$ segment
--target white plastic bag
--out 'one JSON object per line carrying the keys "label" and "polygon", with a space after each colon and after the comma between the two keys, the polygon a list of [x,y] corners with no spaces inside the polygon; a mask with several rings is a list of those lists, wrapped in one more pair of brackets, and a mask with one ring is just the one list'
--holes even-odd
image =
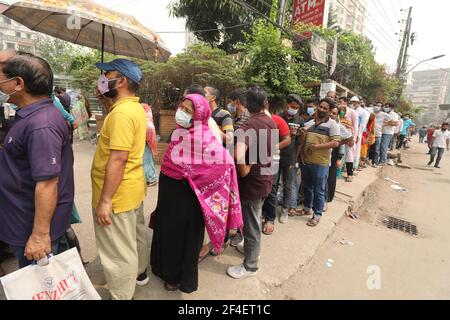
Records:
{"label": "white plastic bag", "polygon": [[59,255],[50,258],[48,265],[44,266],[32,265],[19,270],[0,279],[8,300],[101,300],[101,298],[93,286],[83,266],[79,255],[75,247]]}

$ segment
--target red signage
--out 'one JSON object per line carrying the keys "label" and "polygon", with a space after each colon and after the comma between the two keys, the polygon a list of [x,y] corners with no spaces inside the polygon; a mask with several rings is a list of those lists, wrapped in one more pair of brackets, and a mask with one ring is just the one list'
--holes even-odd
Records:
{"label": "red signage", "polygon": [[[295,25],[298,23],[301,23],[305,25],[322,26],[328,19],[327,14],[328,10],[327,6],[328,0],[294,0],[293,17],[292,24]],[[299,35],[304,39],[310,38],[312,34],[310,32]]]}

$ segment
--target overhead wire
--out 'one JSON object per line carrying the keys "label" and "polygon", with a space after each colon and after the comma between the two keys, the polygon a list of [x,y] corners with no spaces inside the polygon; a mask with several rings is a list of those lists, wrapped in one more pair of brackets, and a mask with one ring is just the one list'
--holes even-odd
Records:
{"label": "overhead wire", "polygon": [[[373,2],[378,11],[383,17],[383,18],[386,22],[388,26],[392,29],[395,34],[396,32],[395,27],[392,26],[392,22],[389,18],[388,20],[389,15],[386,12],[383,6],[380,1],[374,0]],[[381,12],[380,10],[381,7]]]}
{"label": "overhead wire", "polygon": [[[355,6],[363,15],[367,21],[372,23],[376,30],[380,35],[394,46],[398,46],[398,43],[396,43],[395,39],[390,38],[389,34],[384,30],[382,26],[380,26],[374,17],[365,9],[363,10],[358,7],[354,1],[355,0],[351,0],[351,1]],[[361,7],[363,7],[359,0],[356,0]]]}
{"label": "overhead wire", "polygon": [[[267,20],[273,24],[280,29],[286,32],[287,31],[258,10],[244,1],[242,0],[230,0],[233,2],[249,10],[258,15],[262,16]],[[367,34],[368,33],[391,53],[397,56],[399,52],[396,52],[390,47],[378,38],[374,33],[369,30],[367,30]],[[354,20],[359,22],[354,15],[340,0],[336,0],[353,18]],[[438,68],[446,72],[450,73],[450,71],[438,67],[428,62],[424,62],[427,64],[434,67],[434,68]],[[420,61],[424,60],[413,56],[409,56],[419,61]]]}
{"label": "overhead wire", "polygon": [[390,3],[392,10],[395,15],[396,21],[400,21],[401,19],[399,17],[398,13],[399,11],[395,8],[393,3],[395,2],[393,1],[387,1]]}
{"label": "overhead wire", "polygon": [[245,24],[240,24],[226,27],[216,28],[199,30],[171,31],[160,31],[156,33],[166,34],[185,33],[207,32],[218,31],[226,30],[230,29],[237,28],[250,25],[250,23],[243,23]]}
{"label": "overhead wire", "polygon": [[[373,33],[367,29],[366,31],[373,37],[382,45],[389,51],[397,56],[398,54],[399,53],[392,51],[394,50],[382,41]],[[344,5],[342,3],[340,0],[335,0],[354,18],[357,22],[356,18],[350,10]]]}

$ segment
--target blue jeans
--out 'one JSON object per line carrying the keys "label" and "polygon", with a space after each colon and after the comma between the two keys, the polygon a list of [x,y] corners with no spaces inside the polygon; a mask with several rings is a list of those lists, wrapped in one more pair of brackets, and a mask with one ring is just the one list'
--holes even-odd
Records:
{"label": "blue jeans", "polygon": [[297,177],[298,172],[298,168],[295,167],[295,166],[290,169],[291,173],[291,194],[289,202],[290,206],[290,209],[294,209],[297,208],[298,204],[298,197],[299,189]]}
{"label": "blue jeans", "polygon": [[435,166],[439,166],[444,154],[445,150],[445,148],[432,147],[431,152],[430,164],[433,164],[435,160],[437,154],[437,159],[435,165]]}
{"label": "blue jeans", "polygon": [[262,215],[266,220],[271,222],[275,222],[276,218],[276,209],[278,200],[277,198],[278,190],[280,175],[279,168],[279,164],[275,162],[276,169],[276,173],[273,177],[272,190],[271,192],[265,200],[263,206],[262,211]]}
{"label": "blue jeans", "polygon": [[[11,250],[18,260],[19,265],[19,269],[21,269],[30,265],[35,261],[30,261],[24,256],[25,250],[25,246],[10,246]],[[66,249],[67,243],[64,236],[56,240],[51,243],[52,248],[52,252],[55,256],[56,255],[63,252],[68,249],[67,247]]]}
{"label": "blue jeans", "polygon": [[330,167],[327,165],[314,165],[306,164],[302,169],[302,178],[304,189],[304,208],[307,212],[313,209],[316,217],[320,217],[323,215],[323,211],[325,203],[325,196],[326,188],[329,172]]}
{"label": "blue jeans", "polygon": [[380,164],[384,164],[387,162],[388,158],[388,156],[389,146],[392,141],[393,137],[393,135],[387,134],[383,134],[381,140],[380,162]]}
{"label": "blue jeans", "polygon": [[374,165],[378,165],[380,163],[381,145],[382,138],[381,137],[377,137],[376,139],[375,146],[374,158],[372,162]]}

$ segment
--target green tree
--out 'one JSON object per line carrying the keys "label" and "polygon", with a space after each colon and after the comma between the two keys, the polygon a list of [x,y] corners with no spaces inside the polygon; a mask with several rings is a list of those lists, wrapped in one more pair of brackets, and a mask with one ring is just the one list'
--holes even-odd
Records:
{"label": "green tree", "polygon": [[[89,96],[95,96],[96,82],[100,74],[100,70],[95,67],[95,64],[101,61],[101,52],[97,50],[91,49],[88,49],[76,52],[71,56],[69,61],[70,65],[68,70],[68,74],[73,77],[73,86],[81,90],[85,94]],[[105,61],[110,61],[118,57],[105,51]]]}
{"label": "green tree", "polygon": [[204,86],[209,85],[216,87],[220,90],[224,99],[233,89],[245,86],[241,72],[235,59],[222,50],[205,45],[195,45],[190,47],[183,53],[169,59],[168,63],[140,62],[144,75],[142,88],[140,94],[145,95],[147,99],[157,107],[173,109],[177,106],[182,94],[187,87],[194,83],[199,84]]}
{"label": "green tree", "polygon": [[83,54],[84,48],[59,39],[45,35],[39,34],[37,38],[35,43],[36,49],[36,54],[41,57],[45,59],[50,65],[52,69],[55,74],[59,74],[68,75],[70,71],[72,60],[73,57],[80,54]]}
{"label": "green tree", "polygon": [[271,100],[272,107],[278,109],[281,103],[289,93],[296,93],[303,96],[310,96],[310,91],[306,89],[301,85],[301,81],[306,80],[307,76],[301,79],[300,74],[307,74],[309,66],[303,63],[303,58],[299,51],[292,49],[289,44],[283,41],[277,28],[267,22],[259,19],[254,25],[251,33],[246,35],[246,42],[242,47],[242,58],[244,78],[248,84],[257,84],[262,86],[267,90]]}
{"label": "green tree", "polygon": [[[170,11],[173,16],[186,19],[186,24],[189,29],[194,31],[195,36],[200,40],[213,46],[222,49],[228,53],[235,53],[239,51],[239,47],[245,40],[245,33],[250,32],[251,27],[256,20],[261,18],[261,15],[248,10],[230,0],[206,0],[202,1],[194,0],[175,0],[170,5]],[[262,14],[268,16],[273,8],[271,0],[244,0]],[[289,27],[294,0],[288,0],[285,27]],[[270,18],[275,22],[279,12]],[[244,25],[236,28],[228,28],[228,26]],[[274,1],[278,4],[278,0]]]}

